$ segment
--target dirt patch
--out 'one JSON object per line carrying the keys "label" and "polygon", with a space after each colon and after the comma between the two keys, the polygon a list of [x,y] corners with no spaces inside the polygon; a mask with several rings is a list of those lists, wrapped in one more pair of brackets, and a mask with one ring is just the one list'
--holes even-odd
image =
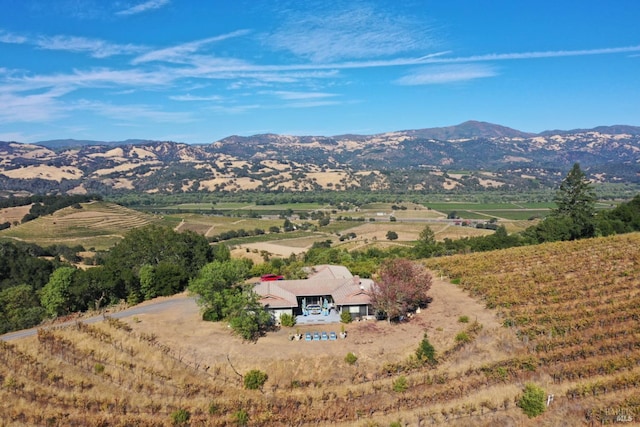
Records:
{"label": "dirt patch", "polygon": [[[329,376],[336,375],[336,360],[342,360],[349,351],[358,357],[359,370],[377,370],[385,363],[401,362],[414,354],[425,333],[438,352],[442,352],[454,345],[454,336],[469,325],[458,322],[459,316],[467,316],[472,323],[476,319],[487,332],[501,327],[494,312],[487,309],[451,283],[436,278],[430,293],[433,299],[429,307],[402,324],[390,324],[385,321],[366,320],[345,325],[339,323],[285,328],[269,333],[254,343],[245,342],[233,334],[225,323],[202,322],[199,308],[194,300],[183,295],[174,296],[176,303],[161,311],[127,318],[136,331],[155,334],[159,341],[179,351],[186,358],[205,365],[225,370],[234,368],[242,372],[258,367],[276,376],[274,380],[285,384],[291,381],[318,378],[318,374]],[[291,340],[290,336],[296,333],[315,332],[340,332],[344,326],[348,338],[334,341],[319,341]]]}

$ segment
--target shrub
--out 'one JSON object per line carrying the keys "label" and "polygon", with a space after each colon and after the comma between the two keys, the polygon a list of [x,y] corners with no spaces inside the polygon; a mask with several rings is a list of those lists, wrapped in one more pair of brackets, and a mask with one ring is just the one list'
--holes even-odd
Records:
{"label": "shrub", "polygon": [[461,332],[456,335],[455,340],[457,343],[464,344],[470,342],[471,340],[470,336],[465,332]]}
{"label": "shrub", "polygon": [[220,410],[220,409],[219,405],[215,402],[211,402],[208,409],[208,413],[211,415],[213,415],[217,414]]}
{"label": "shrub", "polygon": [[247,411],[243,409],[240,409],[234,413],[233,416],[237,425],[240,426],[245,426],[248,424],[249,420],[249,415]]}
{"label": "shrub", "polygon": [[427,363],[433,364],[437,363],[435,357],[435,349],[429,341],[426,333],[425,332],[424,337],[419,346],[416,352],[416,355],[419,360],[429,362]]}
{"label": "shrub", "polygon": [[546,394],[544,390],[532,383],[527,383],[525,387],[524,391],[517,404],[530,419],[543,413],[546,408]]}
{"label": "shrub", "polygon": [[403,392],[407,390],[408,388],[408,382],[405,376],[400,376],[393,382],[392,387],[393,391],[398,392]]}
{"label": "shrub", "polygon": [[296,321],[295,316],[292,315],[287,313],[283,313],[280,317],[280,322],[282,326],[289,327],[293,327],[296,323]]}
{"label": "shrub", "polygon": [[94,373],[97,374],[101,374],[104,372],[105,368],[105,366],[104,365],[100,363],[96,363],[94,366]]}
{"label": "shrub", "polygon": [[342,311],[340,317],[342,323],[351,323],[353,319],[351,313],[347,311]]}
{"label": "shrub", "polygon": [[345,356],[345,362],[351,365],[355,364],[358,359],[356,355],[350,352]]}
{"label": "shrub", "polygon": [[458,317],[458,322],[461,323],[468,323],[469,321],[469,317],[465,315]]}
{"label": "shrub", "polygon": [[267,380],[269,375],[259,370],[250,370],[244,377],[244,385],[245,389],[248,389],[252,390],[261,389]]}
{"label": "shrub", "polygon": [[190,412],[184,409],[179,409],[171,413],[171,417],[172,423],[175,426],[184,426],[188,424],[191,415]]}

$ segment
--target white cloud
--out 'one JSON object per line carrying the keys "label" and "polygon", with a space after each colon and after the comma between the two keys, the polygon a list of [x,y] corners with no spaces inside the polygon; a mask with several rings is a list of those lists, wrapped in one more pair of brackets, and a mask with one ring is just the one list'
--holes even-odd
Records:
{"label": "white cloud", "polygon": [[349,3],[347,7],[339,9],[329,6],[322,10],[313,10],[306,12],[294,12],[288,16],[283,26],[266,38],[266,43],[279,50],[285,50],[314,62],[321,62],[386,56],[429,48],[435,43],[426,24],[418,25],[407,17],[392,15],[358,3]]}
{"label": "white cloud", "polygon": [[117,15],[122,15],[124,16],[137,14],[145,12],[151,10],[159,9],[168,4],[171,0],[149,0],[129,8],[116,12]]}
{"label": "white cloud", "polygon": [[13,44],[22,44],[27,42],[27,38],[23,36],[3,31],[0,31],[0,43]]}
{"label": "white cloud", "polygon": [[172,100],[179,101],[188,101],[186,102],[195,101],[221,101],[223,98],[220,96],[215,95],[209,96],[195,96],[188,94],[186,95],[180,95],[172,96],[168,97]]}
{"label": "white cloud", "polygon": [[96,114],[125,122],[134,122],[142,119],[149,120],[160,123],[187,123],[193,121],[192,113],[184,112],[169,112],[159,110],[153,106],[147,105],[114,105],[110,103],[82,100],[73,104],[73,108],[84,111],[91,111]]}
{"label": "white cloud", "polygon": [[120,44],[113,44],[102,40],[71,36],[58,35],[50,37],[41,36],[33,43],[42,49],[78,52],[86,52],[96,58],[104,58],[116,55],[126,55],[139,53],[145,49],[144,47],[131,44],[122,45]]}
{"label": "white cloud", "polygon": [[526,59],[533,59],[562,57],[585,56],[623,53],[640,52],[640,45],[634,46],[609,48],[574,50],[540,51],[513,53],[479,55],[463,57],[443,58],[431,58],[424,61],[426,63],[445,63],[468,62],[477,62],[496,61]]}
{"label": "white cloud", "polygon": [[190,63],[194,61],[192,55],[199,51],[210,44],[228,39],[245,35],[250,32],[247,30],[238,30],[230,33],[207,38],[186,43],[166,48],[155,50],[144,54],[134,59],[133,64],[155,61],[177,63]]}
{"label": "white cloud", "polygon": [[412,72],[396,80],[395,83],[402,85],[419,85],[442,84],[465,81],[496,76],[497,74],[492,67],[480,64],[463,64],[459,65],[453,65],[426,67]]}
{"label": "white cloud", "polygon": [[259,93],[263,94],[274,95],[284,100],[305,100],[322,99],[336,96],[336,94],[319,92],[310,92],[288,91],[264,91]]}
{"label": "white cloud", "polygon": [[66,112],[66,107],[57,99],[70,92],[69,88],[58,87],[43,92],[26,94],[18,94],[6,91],[0,91],[0,121],[15,122],[47,122],[62,117]]}

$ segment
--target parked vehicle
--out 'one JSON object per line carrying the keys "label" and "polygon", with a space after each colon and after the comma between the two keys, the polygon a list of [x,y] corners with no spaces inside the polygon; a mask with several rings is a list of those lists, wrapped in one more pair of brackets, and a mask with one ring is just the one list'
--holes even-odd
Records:
{"label": "parked vehicle", "polygon": [[271,281],[284,280],[284,276],[282,275],[270,274],[266,274],[261,276],[261,281]]}
{"label": "parked vehicle", "polygon": [[322,313],[322,307],[318,304],[308,304],[306,307],[308,314],[313,315],[318,315]]}

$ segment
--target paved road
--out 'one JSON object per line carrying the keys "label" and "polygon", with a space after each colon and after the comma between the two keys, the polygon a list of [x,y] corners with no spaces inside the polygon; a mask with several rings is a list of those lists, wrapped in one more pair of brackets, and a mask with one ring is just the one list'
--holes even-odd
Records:
{"label": "paved road", "polygon": [[[161,311],[180,304],[196,304],[194,297],[184,296],[179,296],[168,299],[161,299],[157,301],[148,302],[120,311],[106,314],[113,318],[122,318]],[[8,333],[0,336],[0,340],[5,341],[11,341],[36,335],[38,329],[42,328],[67,326],[75,324],[78,321],[89,324],[98,322],[104,320],[104,315],[98,315],[84,319],[76,319],[65,322],[32,328]]]}

